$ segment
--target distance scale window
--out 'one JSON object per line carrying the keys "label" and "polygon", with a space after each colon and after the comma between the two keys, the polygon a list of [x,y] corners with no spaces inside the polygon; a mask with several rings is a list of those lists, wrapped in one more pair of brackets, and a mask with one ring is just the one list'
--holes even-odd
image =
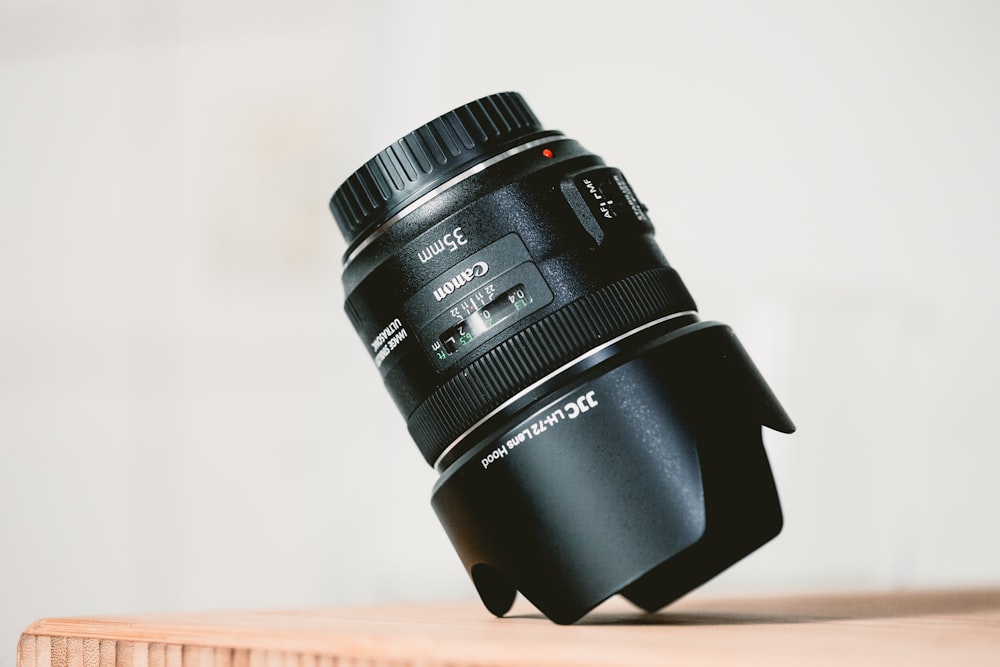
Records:
{"label": "distance scale window", "polygon": [[[518,284],[498,296],[465,319],[446,330],[440,337],[439,357],[444,358],[461,350],[481,335],[509,320],[534,302],[523,284]],[[440,357],[443,351],[445,357]]]}
{"label": "distance scale window", "polygon": [[[441,372],[456,363],[492,338],[552,303],[553,295],[536,266],[528,260],[496,275],[491,280],[470,286],[439,307],[445,307],[431,320],[420,326],[417,335],[435,368]],[[500,260],[494,262],[494,266],[503,266]]]}

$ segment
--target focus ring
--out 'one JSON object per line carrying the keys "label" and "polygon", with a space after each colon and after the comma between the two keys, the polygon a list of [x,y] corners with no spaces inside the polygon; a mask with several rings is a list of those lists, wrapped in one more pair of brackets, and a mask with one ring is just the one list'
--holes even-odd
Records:
{"label": "focus ring", "polygon": [[362,237],[369,227],[387,219],[404,204],[513,141],[542,130],[542,126],[519,94],[508,92],[485,97],[453,110],[414,130],[380,152],[349,177],[333,195],[329,206],[349,245]]}
{"label": "focus ring", "polygon": [[601,343],[660,317],[697,308],[676,271],[671,268],[659,268],[633,275],[591,293],[567,305],[495,347],[440,387],[412,413],[408,421],[408,428],[425,459],[432,465],[446,448],[467,429],[516,393]]}

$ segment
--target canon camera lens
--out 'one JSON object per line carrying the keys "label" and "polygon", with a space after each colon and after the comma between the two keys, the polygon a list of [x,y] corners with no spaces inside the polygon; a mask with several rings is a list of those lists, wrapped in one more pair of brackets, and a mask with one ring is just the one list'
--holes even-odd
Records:
{"label": "canon camera lens", "polygon": [[700,321],[693,299],[656,244],[648,214],[622,173],[559,132],[544,129],[517,92],[486,96],[440,116],[389,145],[349,177],[334,194],[329,206],[349,245],[343,262],[346,310],[426,461],[440,473],[431,502],[486,607],[497,616],[508,612],[518,590],[552,621],[570,624],[617,592],[647,611],[656,610],[693,589],[777,535],[783,520],[761,437],[761,425],[790,434],[794,426],[727,325]]}

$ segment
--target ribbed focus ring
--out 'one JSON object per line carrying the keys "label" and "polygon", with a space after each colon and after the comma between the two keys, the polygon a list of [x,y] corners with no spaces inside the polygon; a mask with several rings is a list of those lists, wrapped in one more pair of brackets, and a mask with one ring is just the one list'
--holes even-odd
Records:
{"label": "ribbed focus ring", "polygon": [[603,342],[657,318],[697,308],[677,273],[672,268],[661,268],[633,275],[594,292],[566,306],[502,343],[444,384],[415,410],[408,421],[408,428],[422,454],[432,465],[446,448],[467,429],[509,398],[556,369]]}
{"label": "ribbed focus ring", "polygon": [[471,164],[497,151],[512,141],[543,129],[519,93],[507,92],[487,96],[446,113],[403,137],[380,152],[348,178],[334,194],[329,207],[349,245],[366,233],[368,227],[385,220],[405,204],[456,174]]}

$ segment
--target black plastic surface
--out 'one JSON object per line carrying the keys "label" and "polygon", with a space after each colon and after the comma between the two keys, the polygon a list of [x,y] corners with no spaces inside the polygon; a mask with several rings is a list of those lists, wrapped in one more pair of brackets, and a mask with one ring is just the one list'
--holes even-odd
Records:
{"label": "black plastic surface", "polygon": [[436,487],[432,503],[486,605],[497,616],[507,612],[517,589],[554,622],[573,623],[606,598],[620,592],[645,610],[656,610],[704,582],[779,533],[782,521],[780,507],[761,440],[762,422],[794,428],[727,326],[697,325],[676,333],[637,358],[599,373],[593,372],[557,392],[499,436],[483,441],[448,468]]}
{"label": "black plastic surface", "polygon": [[609,596],[620,593],[647,610],[657,609],[707,580],[777,534],[782,517],[761,439],[762,425],[789,433],[795,428],[731,331],[722,324],[700,322],[692,297],[657,245],[647,212],[622,173],[559,132],[544,130],[517,93],[502,93],[471,102],[428,123],[383,150],[348,179],[334,195],[330,207],[348,243],[343,276],[347,312],[425,459],[442,473],[431,501],[488,610],[504,615],[519,590],[556,623],[572,623]]}

